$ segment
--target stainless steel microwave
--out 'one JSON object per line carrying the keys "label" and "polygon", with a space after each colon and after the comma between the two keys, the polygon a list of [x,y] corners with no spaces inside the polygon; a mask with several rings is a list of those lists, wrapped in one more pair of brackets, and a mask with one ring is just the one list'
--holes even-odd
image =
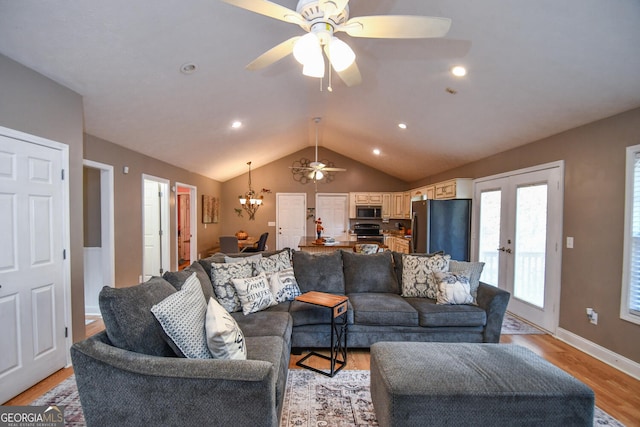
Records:
{"label": "stainless steel microwave", "polygon": [[356,219],[382,219],[382,206],[356,206]]}

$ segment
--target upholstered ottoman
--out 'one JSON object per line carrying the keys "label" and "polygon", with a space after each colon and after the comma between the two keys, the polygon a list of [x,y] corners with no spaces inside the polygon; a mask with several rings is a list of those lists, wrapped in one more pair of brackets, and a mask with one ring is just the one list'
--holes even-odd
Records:
{"label": "upholstered ottoman", "polygon": [[371,395],[379,426],[505,426],[509,425],[552,426],[593,426],[594,394],[589,387],[525,348],[515,345],[493,344],[404,342],[381,342],[371,345]]}

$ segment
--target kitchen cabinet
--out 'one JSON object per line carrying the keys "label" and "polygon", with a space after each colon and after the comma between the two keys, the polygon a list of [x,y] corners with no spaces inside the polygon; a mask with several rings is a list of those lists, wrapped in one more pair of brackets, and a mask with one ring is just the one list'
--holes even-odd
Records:
{"label": "kitchen cabinet", "polygon": [[365,193],[349,193],[353,195],[352,199],[356,205],[382,205],[383,201],[383,193],[371,192],[367,192]]}
{"label": "kitchen cabinet", "polygon": [[405,219],[405,192],[396,192],[391,194],[391,217],[395,219]]}
{"label": "kitchen cabinet", "polygon": [[468,199],[472,198],[472,179],[462,178],[457,178],[435,184],[435,199]]}
{"label": "kitchen cabinet", "polygon": [[384,220],[388,220],[391,216],[391,193],[382,193],[382,219]]}
{"label": "kitchen cabinet", "polygon": [[384,243],[388,248],[388,250],[403,253],[409,253],[410,247],[410,241],[403,237],[390,235],[386,235],[384,239]]}

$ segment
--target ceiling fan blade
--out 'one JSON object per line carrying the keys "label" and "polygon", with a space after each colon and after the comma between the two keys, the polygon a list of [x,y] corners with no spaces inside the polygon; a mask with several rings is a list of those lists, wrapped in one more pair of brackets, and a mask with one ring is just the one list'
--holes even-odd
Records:
{"label": "ceiling fan blade", "polygon": [[341,72],[337,72],[340,78],[346,85],[346,86],[350,87],[358,85],[362,82],[362,77],[355,61],[353,64]]}
{"label": "ceiling fan blade", "polygon": [[318,3],[319,8],[324,11],[324,19],[331,17],[329,16],[337,15],[342,12],[342,11],[346,6],[349,0],[319,0]]}
{"label": "ceiling fan blade", "polygon": [[295,11],[280,5],[266,0],[220,0],[226,3],[266,16],[283,21],[293,23],[300,24],[306,22],[302,16],[297,12]]}
{"label": "ceiling fan blade", "polygon": [[277,45],[264,53],[246,66],[247,70],[255,71],[266,67],[282,59],[292,53],[294,45],[299,38],[299,36],[295,36]]}
{"label": "ceiling fan blade", "polygon": [[289,166],[290,169],[303,170],[316,170],[316,168],[297,166]]}
{"label": "ceiling fan blade", "polygon": [[447,18],[422,16],[384,15],[379,16],[367,16],[355,17],[349,20],[342,26],[336,28],[336,31],[344,31],[352,37],[383,38],[398,38],[402,39],[413,38],[431,38],[444,37],[449,31],[451,24],[451,19]]}
{"label": "ceiling fan blade", "polygon": [[326,168],[322,168],[321,171],[332,172],[343,172],[347,170],[343,168],[339,168],[325,167]]}

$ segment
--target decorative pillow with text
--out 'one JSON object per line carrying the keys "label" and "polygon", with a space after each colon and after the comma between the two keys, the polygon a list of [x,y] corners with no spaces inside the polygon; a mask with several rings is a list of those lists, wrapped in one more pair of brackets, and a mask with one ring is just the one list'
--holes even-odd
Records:
{"label": "decorative pillow with text", "polygon": [[269,287],[269,283],[264,272],[255,277],[236,279],[231,279],[235,287],[242,306],[242,310],[245,315],[263,310],[269,307],[277,304]]}

